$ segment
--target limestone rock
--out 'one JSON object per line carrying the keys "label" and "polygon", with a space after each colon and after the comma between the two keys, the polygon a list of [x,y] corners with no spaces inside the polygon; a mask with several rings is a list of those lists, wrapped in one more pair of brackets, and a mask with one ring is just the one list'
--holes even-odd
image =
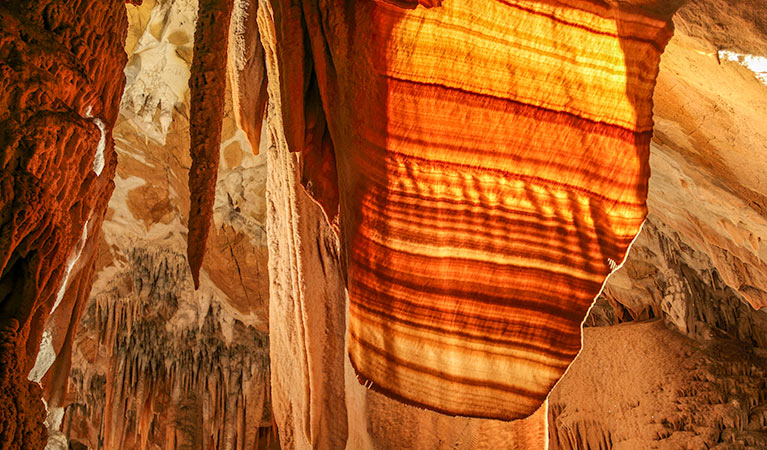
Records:
{"label": "limestone rock", "polygon": [[116,0],[98,2],[45,0],[41,1],[4,2],[0,9],[0,170],[0,326],[2,330],[0,405],[3,417],[0,423],[0,448],[40,449],[45,445],[40,390],[25,379],[33,367],[45,326],[48,319],[57,322],[57,336],[52,345],[59,356],[46,362],[53,367],[42,384],[49,393],[66,381],[69,367],[68,348],[86,300],[93,271],[93,258],[113,184],[116,161],[111,131],[117,117],[120,94],[124,84],[123,69],[126,60],[123,48],[127,24],[123,2]]}

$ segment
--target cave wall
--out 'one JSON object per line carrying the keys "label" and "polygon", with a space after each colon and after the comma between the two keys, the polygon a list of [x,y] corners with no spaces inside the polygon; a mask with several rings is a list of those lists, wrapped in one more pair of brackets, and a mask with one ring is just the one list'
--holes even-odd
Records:
{"label": "cave wall", "polygon": [[[583,352],[542,408],[525,421],[509,422],[451,417],[399,403],[360,385],[346,353],[347,301],[338,225],[324,200],[302,183],[309,158],[290,152],[297,125],[281,122],[286,104],[279,85],[280,65],[272,2],[260,0],[258,14],[242,17],[238,32],[251,37],[257,24],[266,53],[269,100],[266,134],[261,140],[257,108],[241,74],[261,70],[235,62],[225,107],[210,234],[201,271],[201,290],[195,293],[184,253],[188,212],[188,89],[195,2],[165,0],[128,10],[137,25],[129,31],[128,86],[118,112],[127,24],[123,4],[115,1],[14,3],[0,6],[1,101],[0,128],[3,168],[0,195],[0,448],[43,448],[46,414],[40,396],[48,399],[48,426],[61,446],[68,441],[104,448],[248,448],[272,444],[272,409],[283,448],[542,448],[549,440],[552,448],[760,448],[765,446],[765,313],[759,309],[767,305],[765,194],[767,89],[756,75],[721,51],[766,55],[764,7],[756,0],[698,0],[689,2],[675,17],[677,32],[664,57],[655,98],[655,138],[652,145],[649,219],[625,266],[613,276],[586,322]],[[256,140],[265,142],[260,157],[250,154]],[[258,55],[259,48],[240,44],[240,51]],[[270,401],[265,379],[272,381]]]}
{"label": "cave wall", "polygon": [[[303,169],[321,167],[313,158],[321,133],[315,123],[327,123],[338,176],[337,209],[326,173],[310,176],[307,185],[330,218],[339,217],[344,274],[349,293],[348,350],[355,371],[366,386],[409,404],[452,415],[513,420],[534,413],[580,349],[580,325],[606,276],[619,265],[644,219],[653,90],[660,55],[672,33],[668,21],[673,5],[644,2],[639,5],[541,2],[445,3],[438,8],[406,10],[377,1],[344,6],[307,1],[275,7],[277,61],[287,147],[301,153]],[[371,36],[369,40],[354,39],[355,33]],[[321,98],[320,118],[314,104]]]}
{"label": "cave wall", "polygon": [[52,368],[43,383],[51,408],[62,400],[56,395],[69,370],[68,349],[88,295],[94,267],[93,258],[113,184],[116,159],[111,131],[117,118],[120,95],[124,84],[123,68],[127,59],[123,50],[127,27],[124,2],[117,0],[97,1],[35,1],[3,2],[0,6],[0,153],[3,166],[0,175],[0,318],[2,341],[0,372],[0,448],[42,449],[46,435],[42,422],[45,416],[40,389],[26,377],[35,364],[44,328],[50,317],[60,323],[59,334],[47,339],[55,349],[64,349],[55,360],[50,358],[43,363]]}

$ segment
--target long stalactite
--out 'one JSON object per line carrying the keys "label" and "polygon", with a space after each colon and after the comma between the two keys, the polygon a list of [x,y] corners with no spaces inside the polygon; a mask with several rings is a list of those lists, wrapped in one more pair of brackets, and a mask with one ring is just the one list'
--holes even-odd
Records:
{"label": "long stalactite", "polygon": [[225,97],[227,56],[230,20],[233,8],[233,0],[200,0],[194,40],[194,53],[192,63],[190,80],[191,100],[190,131],[192,164],[189,174],[189,185],[191,197],[187,254],[196,289],[200,284],[199,278],[205,251],[205,247],[212,220],[219,161],[219,149]]}

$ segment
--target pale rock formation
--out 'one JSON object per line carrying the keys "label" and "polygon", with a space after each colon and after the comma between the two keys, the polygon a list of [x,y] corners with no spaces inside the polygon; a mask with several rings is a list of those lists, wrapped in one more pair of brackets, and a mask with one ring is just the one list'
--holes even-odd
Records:
{"label": "pale rock formation", "polygon": [[193,32],[197,14],[197,0],[159,0],[150,11],[149,17],[143,20],[141,11],[136,11],[132,18],[133,27],[137,28],[143,24],[143,31],[136,43],[126,69],[126,86],[121,105],[121,113],[148,138],[161,144],[165,144],[174,109],[188,101],[189,93],[188,83],[193,45]]}
{"label": "pale rock formation", "polygon": [[706,341],[691,339],[665,327],[661,321],[655,321],[585,329],[584,348],[566,376],[550,395],[550,413],[551,449],[711,449],[759,449],[767,446],[767,431],[765,417],[765,375],[767,371],[767,354],[762,350],[754,351],[736,341],[721,339]]}
{"label": "pale rock formation", "polygon": [[226,296],[208,282],[200,291],[192,291],[186,260],[178,249],[155,247],[135,247],[128,252],[119,272],[111,274],[109,282],[93,299],[86,310],[75,350],[71,383],[76,397],[67,409],[66,434],[93,448],[204,448],[238,449],[254,448],[267,436],[270,423],[268,412],[268,338],[256,325],[245,323],[226,301]]}

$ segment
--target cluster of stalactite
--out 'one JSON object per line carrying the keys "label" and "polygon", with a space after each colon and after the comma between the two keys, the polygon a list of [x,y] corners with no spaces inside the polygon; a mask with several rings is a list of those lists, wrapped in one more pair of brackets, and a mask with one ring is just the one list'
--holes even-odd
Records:
{"label": "cluster of stalactite", "polygon": [[[123,0],[0,1],[0,362],[0,448],[40,449],[45,443],[44,410],[39,388],[27,381],[27,374],[34,364],[45,323],[53,310],[62,320],[61,336],[71,336],[70,331],[76,327],[89,291],[93,271],[92,256],[100,234],[101,225],[112,190],[116,159],[111,135],[124,83],[123,69],[126,59],[123,47],[128,25]],[[67,351],[62,351],[43,385],[50,401],[56,402],[58,382],[65,381],[69,363]],[[57,340],[57,346],[66,348],[68,342]]]}
{"label": "cluster of stalactite", "polygon": [[741,342],[750,347],[767,349],[767,317],[764,312],[751,307],[741,295],[725,283],[706,255],[696,251],[686,245],[678,233],[651,216],[639,237],[624,268],[631,282],[630,286],[621,288],[609,285],[603,295],[599,298],[586,321],[584,326],[605,326],[661,318],[672,328],[694,339],[705,340],[715,335],[723,335]]}
{"label": "cluster of stalactite", "polygon": [[127,263],[105,292],[98,295],[89,305],[83,319],[77,361],[85,361],[74,366],[70,389],[73,402],[67,406],[61,430],[70,442],[78,442],[91,448],[125,449],[166,448],[224,449],[231,450],[266,448],[275,440],[272,436],[268,387],[268,336],[232,317],[215,299],[191,291],[187,265],[184,256],[171,250],[137,248],[130,252]]}

